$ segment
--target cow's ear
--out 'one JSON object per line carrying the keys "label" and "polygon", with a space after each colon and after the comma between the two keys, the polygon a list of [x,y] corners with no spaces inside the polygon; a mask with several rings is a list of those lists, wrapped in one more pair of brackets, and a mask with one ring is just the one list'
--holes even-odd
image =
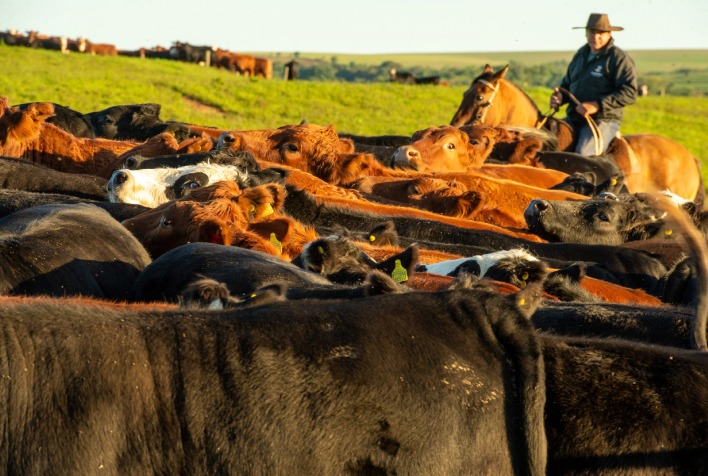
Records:
{"label": "cow's ear", "polygon": [[542,302],[543,296],[543,282],[534,282],[529,284],[517,293],[511,296],[517,309],[525,318],[530,319]]}
{"label": "cow's ear", "polygon": [[562,279],[568,279],[574,282],[579,282],[586,276],[587,268],[587,264],[583,262],[579,262],[570,265],[566,267],[555,271],[548,276]]}
{"label": "cow's ear", "polygon": [[201,224],[199,228],[199,241],[225,245],[229,245],[230,243],[229,234],[223,224],[217,221],[210,220]]}
{"label": "cow's ear", "polygon": [[156,117],[160,115],[159,114],[161,109],[161,104],[151,103],[141,104],[140,111],[141,115]]}
{"label": "cow's ear", "polygon": [[270,241],[277,247],[276,241],[282,248],[282,243],[288,235],[292,224],[289,218],[283,217],[273,219],[249,224],[249,229],[261,237]]}

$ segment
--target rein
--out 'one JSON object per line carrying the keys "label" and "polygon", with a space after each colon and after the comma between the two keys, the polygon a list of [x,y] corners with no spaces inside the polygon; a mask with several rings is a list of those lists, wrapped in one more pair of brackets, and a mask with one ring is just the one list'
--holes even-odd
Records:
{"label": "rein", "polygon": [[494,99],[499,89],[499,85],[495,85],[492,83],[483,79],[478,79],[478,81],[490,88],[493,92],[488,101],[482,106],[483,110],[482,115],[478,119],[481,124],[486,117],[487,111],[488,113],[488,108],[492,106],[492,102]]}
{"label": "rein", "polygon": [[[593,135],[595,147],[595,155],[600,155],[603,150],[604,152],[604,145],[603,140],[598,127],[596,123],[589,114],[584,116],[587,121],[591,131]],[[567,89],[563,88],[559,88],[559,92],[560,91],[568,96],[573,103],[577,106],[581,104],[579,100],[571,93]]]}

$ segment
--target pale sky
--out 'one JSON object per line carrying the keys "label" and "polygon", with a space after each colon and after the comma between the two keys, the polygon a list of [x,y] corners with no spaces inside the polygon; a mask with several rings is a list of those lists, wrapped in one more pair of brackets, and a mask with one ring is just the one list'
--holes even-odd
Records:
{"label": "pale sky", "polygon": [[595,1],[559,0],[354,0],[346,3],[333,0],[107,0],[0,0],[0,30],[16,29],[21,32],[35,30],[51,36],[84,37],[96,43],[113,43],[120,49],[128,50],[159,45],[167,47],[177,40],[197,45],[211,45],[234,51],[267,52],[308,52],[368,54],[387,53],[480,52],[511,51],[574,51],[585,42],[583,30],[572,30],[573,26],[584,26],[591,12],[607,13],[613,25],[625,27],[625,31],[614,33],[617,44],[628,50],[665,49],[708,49],[708,0],[599,0]]}

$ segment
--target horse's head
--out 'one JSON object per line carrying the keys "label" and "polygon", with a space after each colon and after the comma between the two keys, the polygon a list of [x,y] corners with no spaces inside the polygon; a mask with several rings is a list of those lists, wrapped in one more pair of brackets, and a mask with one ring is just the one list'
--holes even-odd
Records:
{"label": "horse's head", "polygon": [[473,80],[469,88],[464,92],[462,102],[454,116],[450,124],[458,127],[467,124],[486,124],[485,120],[487,112],[493,105],[498,92],[500,83],[507,71],[509,66],[506,66],[498,72],[494,72],[491,66],[487,64],[484,69],[482,74]]}

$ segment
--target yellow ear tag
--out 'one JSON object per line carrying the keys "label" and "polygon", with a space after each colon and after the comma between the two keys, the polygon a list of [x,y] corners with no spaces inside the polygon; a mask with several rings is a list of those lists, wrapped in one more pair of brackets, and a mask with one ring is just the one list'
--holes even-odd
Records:
{"label": "yellow ear tag", "polygon": [[528,280],[529,276],[528,272],[524,272],[521,277],[524,281]]}
{"label": "yellow ear tag", "polygon": [[254,293],[250,295],[250,298],[254,298],[258,295],[255,293]]}
{"label": "yellow ear tag", "polygon": [[526,287],[527,283],[526,281],[521,281],[519,287],[520,289],[524,289]]}
{"label": "yellow ear tag", "polygon": [[665,235],[668,236],[670,236],[672,234],[672,230],[670,229],[669,229],[665,231]]}
{"label": "yellow ear tag", "polygon": [[253,213],[255,210],[255,204],[254,206],[251,202],[251,204],[249,204],[248,211],[249,213]]}
{"label": "yellow ear tag", "polygon": [[610,184],[613,186],[617,184],[617,179],[613,178],[612,177]]}
{"label": "yellow ear tag", "polygon": [[320,254],[324,254],[324,248],[323,250],[322,246],[318,246],[317,249],[317,250]]}
{"label": "yellow ear tag", "polygon": [[400,258],[395,261],[395,266],[392,272],[391,276],[394,281],[400,283],[409,280],[407,270],[402,266]]}
{"label": "yellow ear tag", "polygon": [[267,216],[274,213],[274,211],[271,205],[270,203],[266,204],[266,207],[264,211],[263,216]]}
{"label": "yellow ear tag", "polygon": [[526,303],[524,298],[520,298],[518,301],[519,306],[524,306]]}
{"label": "yellow ear tag", "polygon": [[272,243],[282,254],[282,243],[279,241],[278,240],[275,234],[276,233],[270,233],[270,243]]}
{"label": "yellow ear tag", "polygon": [[376,237],[374,235],[370,235],[369,237],[369,241],[372,242],[376,240]]}

